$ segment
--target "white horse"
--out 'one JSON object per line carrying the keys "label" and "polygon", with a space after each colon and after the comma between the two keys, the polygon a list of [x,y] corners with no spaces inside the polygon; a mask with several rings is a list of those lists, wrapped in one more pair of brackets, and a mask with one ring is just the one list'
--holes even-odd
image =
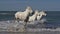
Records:
{"label": "white horse", "polygon": [[19,20],[25,21],[29,15],[33,12],[31,8],[31,7],[28,6],[24,12],[19,12],[15,13],[15,18],[17,19],[21,19]]}
{"label": "white horse", "polygon": [[35,13],[31,16],[29,16],[29,20],[28,21],[30,22],[35,21],[38,15],[38,10],[35,10]]}
{"label": "white horse", "polygon": [[39,13],[37,17],[37,20],[41,20],[42,16],[46,16],[47,14],[43,11],[39,12]]}

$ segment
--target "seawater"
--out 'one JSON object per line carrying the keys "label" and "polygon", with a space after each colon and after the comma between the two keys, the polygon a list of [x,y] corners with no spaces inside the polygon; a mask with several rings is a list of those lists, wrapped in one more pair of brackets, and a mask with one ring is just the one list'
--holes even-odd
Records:
{"label": "seawater", "polygon": [[[48,16],[44,17],[47,21],[46,25],[49,26],[55,26],[60,27],[60,11],[46,11],[47,15]],[[0,21],[10,20],[14,20],[15,19],[14,14],[18,11],[0,11]]]}
{"label": "seawater", "polygon": [[60,11],[47,11],[47,15],[46,18],[48,22],[46,23],[57,27],[60,27]]}

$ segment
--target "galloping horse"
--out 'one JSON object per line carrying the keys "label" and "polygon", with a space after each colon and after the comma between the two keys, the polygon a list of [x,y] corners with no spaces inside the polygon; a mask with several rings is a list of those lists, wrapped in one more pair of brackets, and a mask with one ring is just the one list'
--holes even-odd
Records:
{"label": "galloping horse", "polygon": [[35,21],[38,15],[38,10],[35,10],[35,13],[31,16],[29,16],[29,21],[28,19],[29,22],[34,21]]}
{"label": "galloping horse", "polygon": [[39,12],[38,10],[35,10],[35,13],[31,16],[29,16],[29,21],[28,19],[29,23],[31,21],[39,20],[43,17],[41,16],[46,16],[46,13],[43,11]]}
{"label": "galloping horse", "polygon": [[[31,8],[31,7],[28,6],[24,12],[19,12],[15,13],[15,18],[20,20],[24,22],[25,23],[23,23],[25,27],[23,28],[26,29],[27,22],[30,14],[33,12]],[[19,22],[18,20],[17,24]]]}
{"label": "galloping horse", "polygon": [[24,12],[16,12],[15,14],[15,18],[18,19],[23,20],[21,21],[27,22],[25,21],[32,12],[32,11],[31,7],[28,6]]}

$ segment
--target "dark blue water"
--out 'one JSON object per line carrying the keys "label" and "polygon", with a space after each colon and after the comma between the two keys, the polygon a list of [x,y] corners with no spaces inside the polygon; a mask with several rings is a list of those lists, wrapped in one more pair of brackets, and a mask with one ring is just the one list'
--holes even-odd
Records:
{"label": "dark blue water", "polygon": [[[46,23],[48,27],[49,26],[52,25],[50,26],[54,25],[52,26],[58,26],[59,28],[60,24],[60,11],[46,11],[47,15],[47,16],[43,18],[46,18],[48,22]],[[0,21],[5,20],[14,20],[15,19],[14,14],[18,11],[0,11]]]}
{"label": "dark blue water", "polygon": [[47,11],[47,14],[46,19],[48,20],[47,24],[54,25],[54,26],[58,26],[59,28],[60,24],[60,11]]}
{"label": "dark blue water", "polygon": [[17,11],[0,11],[0,21],[3,20],[13,20],[15,18],[14,15]]}

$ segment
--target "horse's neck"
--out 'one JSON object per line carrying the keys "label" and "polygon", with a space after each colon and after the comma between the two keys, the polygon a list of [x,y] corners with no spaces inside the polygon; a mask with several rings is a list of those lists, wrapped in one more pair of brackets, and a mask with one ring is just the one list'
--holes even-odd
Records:
{"label": "horse's neck", "polygon": [[34,16],[36,16],[36,14],[31,15]]}
{"label": "horse's neck", "polygon": [[24,11],[24,13],[26,16],[30,14],[29,13],[26,9],[26,11]]}
{"label": "horse's neck", "polygon": [[35,13],[33,16],[36,20],[37,16]]}

